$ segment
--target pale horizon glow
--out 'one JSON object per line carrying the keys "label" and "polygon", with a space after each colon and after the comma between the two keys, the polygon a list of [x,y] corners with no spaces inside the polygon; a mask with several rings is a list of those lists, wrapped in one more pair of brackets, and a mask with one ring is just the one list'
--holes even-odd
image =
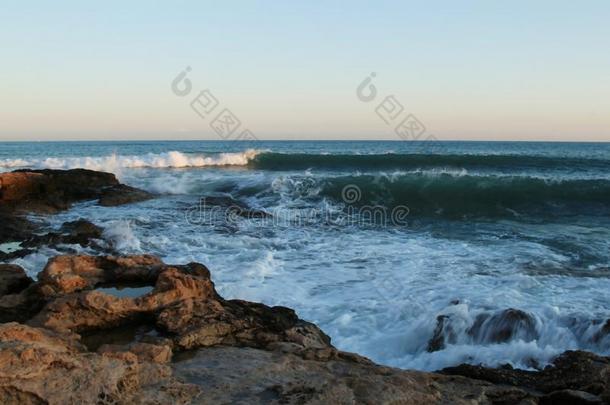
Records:
{"label": "pale horizon glow", "polygon": [[[221,140],[188,104],[199,90],[210,89],[224,107],[229,108],[259,139],[310,140],[399,140],[392,130],[373,111],[382,98],[391,94],[424,123],[428,132],[440,140],[595,141],[610,141],[610,3],[596,0],[578,4],[566,1],[510,2],[468,1],[459,3],[446,0],[435,2],[284,2],[254,1],[200,2],[107,2],[92,4],[73,1],[48,2],[9,2],[3,6],[0,33],[2,44],[0,141],[40,140]],[[357,99],[356,88],[373,71],[380,97],[370,104]],[[171,81],[189,65],[193,93],[183,98],[171,91]]]}

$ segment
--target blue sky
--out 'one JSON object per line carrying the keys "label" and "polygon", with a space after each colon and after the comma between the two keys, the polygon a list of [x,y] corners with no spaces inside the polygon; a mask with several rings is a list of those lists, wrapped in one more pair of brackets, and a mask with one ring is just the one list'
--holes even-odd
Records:
{"label": "blue sky", "polygon": [[[375,108],[384,97],[393,95],[439,139],[610,140],[610,2],[519,1],[343,2],[336,1],[284,2],[259,1],[191,2],[116,1],[94,2],[44,2],[10,1],[2,4],[0,38],[2,47],[0,139],[219,139],[209,126],[212,117],[200,118],[188,104],[200,90],[209,89],[220,102],[220,108],[229,108],[260,139],[395,139],[394,131],[375,114]],[[187,66],[191,66],[192,94],[180,98],[171,91],[170,82]],[[356,97],[356,87],[373,71],[380,98],[365,104]]]}

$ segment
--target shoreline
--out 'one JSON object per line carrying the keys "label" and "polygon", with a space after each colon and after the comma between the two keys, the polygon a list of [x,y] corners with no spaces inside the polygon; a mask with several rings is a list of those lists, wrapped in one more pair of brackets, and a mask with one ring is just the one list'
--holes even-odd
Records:
{"label": "shoreline", "polygon": [[[0,218],[3,224],[0,243],[25,242],[25,249],[0,254],[0,262],[34,251],[41,245],[74,243],[95,248],[101,256],[66,255],[51,258],[34,282],[18,266],[0,265],[2,295],[0,299],[0,356],[12,360],[3,363],[0,396],[3,403],[62,403],[80,401],[86,403],[100,399],[121,403],[136,402],[216,403],[243,400],[249,403],[354,403],[435,403],[544,403],[599,403],[610,400],[610,359],[583,351],[566,352],[555,360],[555,366],[536,372],[511,369],[504,367],[494,369],[463,364],[434,373],[394,369],[378,365],[359,355],[339,351],[316,325],[302,320],[289,308],[268,306],[239,300],[224,300],[215,290],[209,270],[200,264],[169,265],[152,256],[120,256],[110,247],[94,246],[99,229],[86,221],[68,224],[57,234],[35,235],[35,226],[20,215],[26,212],[49,214],[67,209],[75,201],[96,200],[107,207],[142,201],[155,196],[119,183],[113,174],[76,169],[72,170],[27,170],[0,174]],[[137,297],[116,297],[98,288],[153,287],[151,291]],[[91,388],[79,391],[74,386],[85,377],[92,384]],[[136,330],[126,335],[118,333],[125,329]],[[520,314],[511,313],[510,317],[521,320]]]}

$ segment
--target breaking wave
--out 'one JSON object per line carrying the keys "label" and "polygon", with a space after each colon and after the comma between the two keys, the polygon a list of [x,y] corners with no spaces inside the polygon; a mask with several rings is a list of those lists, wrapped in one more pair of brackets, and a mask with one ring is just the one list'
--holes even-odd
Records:
{"label": "breaking wave", "polygon": [[8,159],[0,160],[0,167],[9,168],[65,169],[82,168],[101,171],[114,172],[124,168],[179,168],[221,166],[244,166],[260,152],[253,150],[247,150],[239,153],[224,153],[205,155],[188,154],[176,151],[172,151],[164,153],[127,156],[114,154],[106,156],[93,157],[89,156],[83,157],[48,158],[42,159]]}

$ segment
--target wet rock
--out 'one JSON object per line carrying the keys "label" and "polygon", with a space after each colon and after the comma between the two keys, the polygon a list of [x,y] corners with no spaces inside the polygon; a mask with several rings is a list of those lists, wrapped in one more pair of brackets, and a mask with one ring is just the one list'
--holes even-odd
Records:
{"label": "wet rock", "polygon": [[446,344],[451,344],[455,343],[457,337],[450,320],[450,316],[446,315],[439,315],[437,318],[437,322],[432,338],[428,341],[427,352],[433,352],[443,350],[446,346]]}
{"label": "wet rock", "polygon": [[118,185],[102,191],[99,200],[99,204],[103,206],[110,207],[145,201],[153,198],[153,195],[145,191],[125,185]]}
{"label": "wet rock", "polygon": [[492,315],[486,314],[481,314],[477,316],[474,323],[467,333],[471,336],[476,343],[504,343],[512,340],[519,339],[526,341],[531,341],[537,338],[536,323],[535,319],[529,314],[523,311],[511,308]]}
{"label": "wet rock", "polygon": [[599,344],[610,336],[610,319],[609,319],[607,320],[606,320],[602,327],[593,335],[591,341],[596,344]]}
{"label": "wet rock", "polygon": [[459,375],[475,379],[487,381],[496,384],[505,384],[535,390],[546,394],[567,389],[580,391],[610,399],[610,357],[604,357],[581,351],[567,351],[556,358],[551,366],[547,366],[544,370],[536,372],[509,368],[495,369],[464,364],[459,366],[442,369],[441,374]]}
{"label": "wet rock", "polygon": [[197,387],[177,381],[172,375],[171,369],[165,365],[141,360],[134,354],[130,357],[108,356],[84,352],[73,336],[56,334],[50,331],[13,323],[0,325],[0,403],[7,404],[35,403],[54,404],[83,403],[172,403],[187,404],[201,393]]}
{"label": "wet rock", "polygon": [[83,247],[91,247],[100,250],[104,249],[95,241],[102,239],[103,229],[84,219],[81,219],[76,221],[64,223],[58,232],[52,232],[42,235],[33,235],[20,244],[27,248],[35,248],[43,245],[50,246],[60,250],[60,245],[69,244],[77,244]]}
{"label": "wet rock", "polygon": [[4,264],[0,264],[0,296],[19,293],[30,285],[34,281],[29,277],[28,277],[23,269],[16,265]]}

